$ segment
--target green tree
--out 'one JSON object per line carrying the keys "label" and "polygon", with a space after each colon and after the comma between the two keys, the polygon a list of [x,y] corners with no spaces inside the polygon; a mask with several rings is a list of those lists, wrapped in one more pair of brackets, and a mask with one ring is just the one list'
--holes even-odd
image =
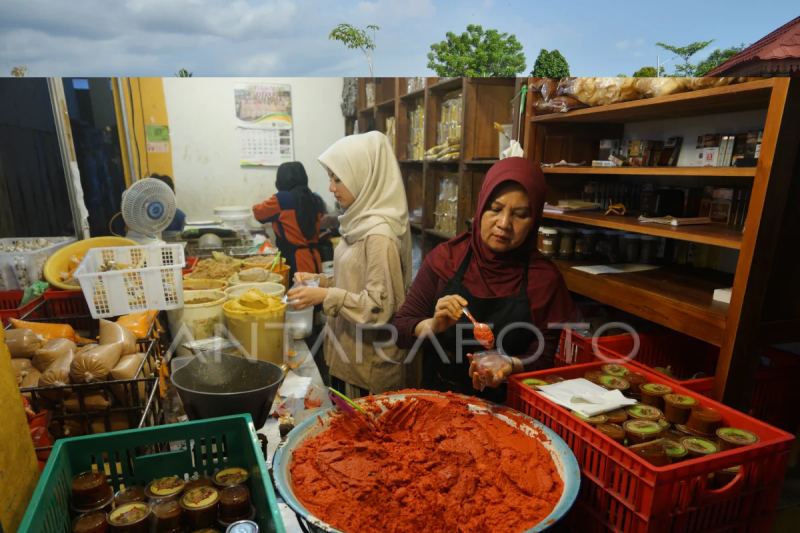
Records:
{"label": "green tree", "polygon": [[491,29],[484,31],[481,25],[468,25],[467,30],[460,35],[448,32],[445,40],[431,46],[431,51],[427,55],[429,61],[427,66],[440,77],[454,77],[458,76],[469,77],[513,77],[526,69],[526,61],[522,45],[513,34],[501,33],[497,30]]}
{"label": "green tree", "polygon": [[23,65],[12,68],[11,72],[11,76],[16,77],[25,77],[28,71],[28,67]]}
{"label": "green tree", "polygon": [[[640,69],[633,73],[633,77],[658,77],[657,75],[656,68],[651,66],[647,66]],[[666,68],[660,67],[661,74],[664,74]]]}
{"label": "green tree", "polygon": [[177,77],[192,77],[193,73],[188,71],[187,69],[181,69],[174,75]]}
{"label": "green tree", "polygon": [[710,45],[715,39],[709,41],[695,42],[683,47],[678,47],[659,42],[656,45],[668,51],[671,51],[684,60],[684,65],[675,65],[675,75],[683,77],[695,77],[696,66],[689,63],[689,59],[698,52]]}
{"label": "green tree", "polygon": [[557,49],[549,52],[545,49],[541,49],[540,53],[536,60],[530,76],[535,77],[550,77],[554,78],[569,77],[570,75],[568,62],[564,57]]}
{"label": "green tree", "polygon": [[627,75],[622,73],[618,73],[616,77],[623,78],[627,77]]}
{"label": "green tree", "polygon": [[705,59],[699,62],[696,67],[695,72],[695,76],[703,76],[727,61],[749,46],[743,43],[739,46],[734,46],[724,50],[716,49]]}
{"label": "green tree", "polygon": [[368,25],[366,29],[374,31],[371,38],[366,31],[355,27],[349,24],[341,24],[329,33],[329,39],[342,42],[348,49],[360,49],[365,56],[368,62],[370,73],[370,77],[374,77],[374,65],[373,58],[376,47],[375,41],[376,37],[376,33],[380,28],[375,25]]}

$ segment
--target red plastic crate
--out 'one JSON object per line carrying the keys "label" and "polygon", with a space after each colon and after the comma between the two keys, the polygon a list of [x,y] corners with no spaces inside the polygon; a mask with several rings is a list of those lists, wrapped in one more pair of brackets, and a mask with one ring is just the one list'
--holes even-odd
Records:
{"label": "red plastic crate", "polygon": [[[509,379],[508,405],[533,417],[554,430],[573,449],[582,472],[582,485],[577,504],[568,521],[576,531],[630,533],[697,533],[713,531],[735,531],[739,533],[769,533],[792,448],[794,436],[697,394],[700,405],[713,407],[723,413],[723,424],[752,431],[762,439],[758,444],[664,467],[654,467],[554,403],[522,384],[522,380],[532,377],[543,378],[554,373],[568,379],[584,376],[585,372],[599,369],[603,363],[597,362],[513,376]],[[713,489],[711,474],[735,466],[742,466],[739,475],[728,485],[719,489]],[[694,395],[691,391],[639,366],[636,370],[645,373],[651,382],[667,384],[679,393]]]}
{"label": "red plastic crate", "polygon": [[200,258],[194,257],[185,257],[186,267],[182,270],[183,275],[191,273],[196,266]]}
{"label": "red plastic crate", "polygon": [[9,318],[19,319],[30,313],[42,303],[43,297],[37,297],[20,308],[20,304],[24,296],[24,291],[20,290],[18,291],[4,291],[0,292],[0,320],[3,328],[9,324]]}
{"label": "red plastic crate", "polygon": [[94,324],[89,308],[82,290],[62,290],[50,288],[43,293],[44,303],[43,307],[44,311],[44,318],[61,319],[76,329],[85,330],[91,330]]}
{"label": "red plastic crate", "polygon": [[603,346],[607,344],[615,347],[619,350],[629,351],[633,345],[633,340],[632,336],[627,334],[614,336],[598,337],[584,337],[572,330],[563,329],[557,353],[554,358],[556,367],[567,366],[594,362],[596,358],[593,354],[593,340],[599,346]]}

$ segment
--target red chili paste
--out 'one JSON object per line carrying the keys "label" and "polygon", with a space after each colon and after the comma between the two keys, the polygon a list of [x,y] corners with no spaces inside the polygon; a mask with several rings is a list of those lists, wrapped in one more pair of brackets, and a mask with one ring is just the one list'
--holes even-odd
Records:
{"label": "red chili paste", "polygon": [[338,417],[327,431],[306,441],[294,454],[291,468],[294,494],[318,518],[347,533],[405,532],[412,533],[494,532],[513,533],[531,529],[548,516],[558,502],[563,491],[563,484],[550,454],[539,441],[493,416],[470,412],[463,398],[444,396],[438,397],[419,397],[396,403],[377,421],[378,433],[374,435],[362,420]]}

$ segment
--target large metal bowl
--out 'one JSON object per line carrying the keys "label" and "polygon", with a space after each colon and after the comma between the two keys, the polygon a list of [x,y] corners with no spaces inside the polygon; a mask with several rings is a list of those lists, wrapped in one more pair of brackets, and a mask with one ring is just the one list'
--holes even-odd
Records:
{"label": "large metal bowl", "polygon": [[[522,417],[526,423],[520,424],[515,420],[504,415],[501,406],[472,397],[461,396],[468,399],[470,410],[494,416],[534,438],[544,434],[545,439],[539,439],[550,454],[564,483],[564,489],[560,500],[551,513],[534,528],[523,532],[508,532],[512,533],[530,533],[546,531],[562,518],[572,506],[577,498],[580,482],[580,471],[574,454],[563,440],[551,430],[536,420],[520,413],[515,413],[515,418]],[[279,446],[273,461],[273,470],[276,486],[283,499],[297,515],[299,520],[307,525],[312,532],[348,533],[335,528],[313,516],[294,495],[290,468],[294,450],[300,448],[306,440],[326,431],[337,408],[333,407],[306,421],[296,427]],[[390,404],[410,397],[441,396],[439,393],[426,391],[412,394],[388,394],[377,397]]]}

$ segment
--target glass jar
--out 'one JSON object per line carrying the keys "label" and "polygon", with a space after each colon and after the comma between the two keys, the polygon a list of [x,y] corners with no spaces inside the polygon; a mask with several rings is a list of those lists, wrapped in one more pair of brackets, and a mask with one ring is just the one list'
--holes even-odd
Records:
{"label": "glass jar", "polygon": [[544,235],[542,231],[543,228],[540,227],[538,231],[537,240],[537,250],[542,251],[543,245]]}
{"label": "glass jar", "polygon": [[586,242],[583,235],[581,231],[577,231],[575,235],[574,254],[575,259],[584,259],[587,255]]}
{"label": "glass jar", "polygon": [[558,254],[560,259],[572,259],[573,255],[574,255],[576,230],[569,228],[560,229],[561,240],[560,238],[559,252]]}
{"label": "glass jar", "polygon": [[597,230],[591,229],[581,229],[580,232],[582,235],[584,241],[582,259],[588,259],[594,256],[595,253],[599,235]]}
{"label": "glass jar", "polygon": [[652,264],[655,262],[658,245],[658,239],[656,236],[648,235],[642,235],[640,239],[640,243],[639,262],[645,264]]}
{"label": "glass jar", "polygon": [[638,261],[640,253],[640,235],[632,233],[629,233],[624,235],[624,241],[625,245],[623,249],[624,253],[624,259],[626,263],[634,263]]}
{"label": "glass jar", "polygon": [[541,254],[546,257],[551,258],[558,256],[558,231],[553,228],[541,228],[541,232],[543,236]]}

